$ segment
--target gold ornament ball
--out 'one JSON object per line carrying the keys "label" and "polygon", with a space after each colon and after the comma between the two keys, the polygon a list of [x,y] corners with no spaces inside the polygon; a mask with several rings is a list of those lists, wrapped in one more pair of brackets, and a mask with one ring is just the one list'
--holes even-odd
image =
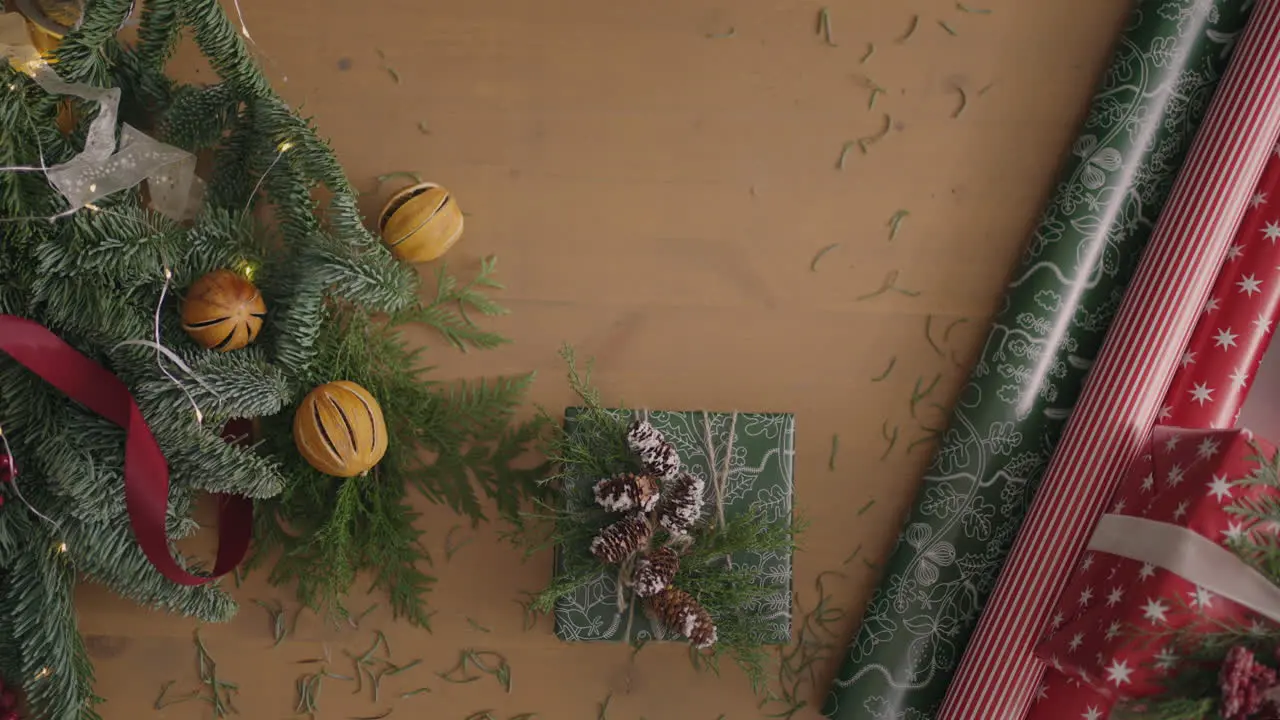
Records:
{"label": "gold ornament ball", "polygon": [[217,270],[203,276],[188,289],[181,310],[183,329],[198,343],[206,348],[224,352],[243,348],[255,340],[263,324],[266,313],[265,303],[257,287],[243,276],[229,270]]}
{"label": "gold ornament ball", "polygon": [[415,263],[429,262],[442,256],[462,237],[464,218],[456,200],[448,190],[433,183],[420,183],[398,192],[389,199],[379,217],[379,227],[382,239],[396,257],[406,262]]}
{"label": "gold ornament ball", "polygon": [[382,459],[387,449],[388,437],[383,413],[376,399],[366,389],[355,383],[347,381],[334,381],[315,388],[303,399],[294,417],[293,432],[296,447],[307,462],[324,474],[345,478],[364,474]]}

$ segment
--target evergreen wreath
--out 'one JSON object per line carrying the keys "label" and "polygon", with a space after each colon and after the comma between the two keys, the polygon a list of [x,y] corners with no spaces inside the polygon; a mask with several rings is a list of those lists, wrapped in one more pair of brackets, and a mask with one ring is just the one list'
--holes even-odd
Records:
{"label": "evergreen wreath", "polygon": [[[478,522],[491,501],[500,513],[513,515],[542,472],[514,463],[541,432],[541,422],[511,423],[532,376],[454,384],[435,383],[400,333],[410,325],[426,325],[459,349],[496,347],[505,340],[472,324],[471,317],[505,312],[487,296],[498,287],[491,259],[465,284],[441,268],[425,301],[415,269],[398,262],[364,226],[355,192],[326,142],[274,92],[217,0],[145,0],[135,43],[125,43],[116,33],[133,9],[133,0],[89,0],[81,21],[47,59],[63,80],[121,89],[121,119],[212,164],[203,205],[193,223],[179,223],[149,209],[141,188],[123,189],[73,213],[41,172],[0,171],[0,312],[34,320],[115,373],[135,396],[171,468],[168,535],[175,541],[198,530],[192,507],[203,492],[241,493],[258,501],[258,563],[269,564],[274,583],[295,583],[303,603],[341,618],[344,596],[361,572],[389,596],[395,613],[423,626],[429,621],[424,594],[431,584],[409,488]],[[169,583],[149,565],[130,532],[122,500],[124,432],[76,405],[5,357],[0,357],[0,424],[10,445],[26,505],[18,501],[14,484],[0,487],[0,631],[0,676],[24,689],[31,714],[49,720],[95,719],[92,668],[77,629],[72,597],[77,578],[85,577],[137,602],[215,622],[231,618],[236,605],[219,584],[189,587]],[[390,451],[370,475],[344,480],[322,475],[300,458],[288,430],[294,404],[315,385],[339,379],[358,381],[381,401],[391,438]],[[47,167],[67,161],[82,149],[97,104],[51,95],[5,61],[0,64],[0,168]],[[252,275],[268,306],[261,336],[250,346],[227,353],[207,351],[183,335],[178,296],[198,278],[224,268]],[[165,67],[184,35],[192,38],[219,77],[205,85],[180,84],[166,76]],[[260,444],[248,447],[224,443],[219,430],[233,418],[262,418]],[[201,381],[174,382],[152,348],[127,343],[156,337]],[[65,135],[56,122],[67,106],[75,123]],[[271,222],[259,225],[255,211],[269,207]]]}

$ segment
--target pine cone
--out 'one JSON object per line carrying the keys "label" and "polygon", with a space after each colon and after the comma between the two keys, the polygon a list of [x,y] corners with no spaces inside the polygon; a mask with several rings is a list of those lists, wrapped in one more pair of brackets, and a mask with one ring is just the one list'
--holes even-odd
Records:
{"label": "pine cone", "polygon": [[701,517],[704,502],[703,497],[705,485],[703,480],[686,472],[680,475],[668,484],[663,502],[659,510],[659,524],[670,533],[678,536],[687,534]]}
{"label": "pine cone", "polygon": [[665,437],[652,424],[644,420],[636,420],[630,424],[626,436],[629,447],[638,455],[642,456],[665,443]]}
{"label": "pine cone", "polygon": [[685,636],[696,648],[703,649],[711,647],[717,640],[717,630],[709,613],[688,593],[676,587],[668,587],[658,594],[648,599],[649,607],[659,620],[667,629]]}
{"label": "pine cone", "polygon": [[633,578],[633,584],[636,594],[642,597],[653,597],[668,587],[674,578],[679,568],[679,561],[677,553],[670,548],[664,547],[656,550],[640,559],[637,563]]}
{"label": "pine cone", "polygon": [[615,564],[620,563],[647,543],[653,533],[651,527],[642,515],[633,514],[604,528],[591,542],[590,549],[591,553],[603,562]]}
{"label": "pine cone", "polygon": [[674,446],[665,442],[652,450],[640,455],[641,462],[647,473],[663,480],[668,480],[674,477],[680,472],[681,464],[678,452]]}
{"label": "pine cone", "polygon": [[663,480],[673,478],[680,470],[680,460],[678,452],[650,422],[638,420],[630,424],[626,438],[629,446],[639,457],[647,473]]}
{"label": "pine cone", "polygon": [[638,509],[646,513],[654,509],[660,497],[657,481],[652,476],[625,473],[614,477],[600,480],[594,485],[594,496],[597,504],[612,512],[627,512]]}

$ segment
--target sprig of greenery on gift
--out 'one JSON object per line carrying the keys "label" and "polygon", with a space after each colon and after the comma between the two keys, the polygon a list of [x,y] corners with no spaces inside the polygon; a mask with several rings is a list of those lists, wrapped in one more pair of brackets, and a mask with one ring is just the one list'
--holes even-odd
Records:
{"label": "sprig of greenery on gift", "polygon": [[[364,226],[354,190],[326,141],[274,91],[217,0],[144,0],[136,42],[125,42],[116,33],[133,10],[134,0],[89,0],[79,26],[62,40],[48,62],[65,81],[121,88],[121,118],[160,140],[197,154],[211,168],[203,204],[192,223],[178,223],[150,209],[142,187],[120,190],[74,212],[42,173],[11,170],[64,164],[83,148],[97,104],[51,95],[5,61],[0,67],[0,202],[0,312],[35,320],[118,375],[135,396],[168,461],[172,485],[168,499],[169,536],[176,541],[199,530],[192,509],[202,492],[240,493],[258,501],[259,562],[274,562],[272,580],[296,584],[303,602],[342,614],[341,599],[361,572],[390,595],[395,611],[422,625],[428,620],[423,593],[430,585],[409,487],[478,521],[490,500],[501,513],[514,513],[537,475],[512,463],[540,431],[538,424],[509,425],[530,377],[454,385],[430,381],[421,356],[400,337],[409,324],[426,324],[456,347],[494,347],[502,339],[473,325],[470,318],[503,312],[486,295],[495,288],[490,260],[468,284],[441,270],[425,301],[417,270],[397,261]],[[124,432],[75,403],[7,358],[0,355],[0,423],[19,467],[18,485],[0,487],[7,501],[0,511],[0,676],[24,689],[31,716],[51,720],[95,719],[92,667],[77,628],[72,595],[79,578],[97,582],[136,602],[213,622],[229,619],[237,607],[220,583],[191,587],[170,583],[149,564],[132,534],[123,501]],[[343,481],[311,470],[291,444],[289,423],[295,403],[317,384],[341,379],[359,381],[380,400],[393,440],[383,463],[367,476]],[[217,269],[250,275],[267,306],[261,337],[247,347],[222,354],[186,338],[178,307],[190,284]],[[193,40],[217,74],[206,85],[183,84],[166,77],[166,66],[183,37]],[[250,447],[224,443],[219,431],[232,418],[263,418],[260,444]],[[158,337],[201,382],[171,366],[181,385],[168,376],[154,349],[133,344]],[[69,107],[75,126],[61,133],[57,117]],[[38,517],[13,492],[17,486]]]}
{"label": "sprig of greenery on gift", "polygon": [[[1178,669],[1168,677],[1165,691],[1158,697],[1124,703],[1117,711],[1116,717],[1149,720],[1235,720],[1241,715],[1224,715],[1222,670],[1231,652],[1247,651],[1255,656],[1257,670],[1264,675],[1277,672],[1280,657],[1275,656],[1280,645],[1280,627],[1256,622],[1226,622],[1202,616],[1214,628],[1206,633],[1201,622],[1191,629],[1179,628],[1160,629],[1141,635],[1142,642],[1158,642],[1177,657]],[[1276,585],[1280,585],[1280,535],[1275,531],[1280,525],[1280,452],[1267,455],[1254,443],[1255,454],[1247,459],[1257,467],[1250,475],[1234,482],[1233,486],[1242,488],[1261,487],[1270,491],[1236,499],[1225,511],[1244,520],[1245,528],[1239,539],[1230,541],[1229,546],[1240,558]],[[1184,612],[1197,613],[1196,608],[1182,607]]]}
{"label": "sprig of greenery on gift", "polygon": [[[642,472],[641,464],[626,441],[628,423],[624,407],[605,408],[598,390],[591,383],[591,363],[580,372],[573,349],[567,346],[560,352],[568,367],[568,382],[583,404],[569,433],[543,411],[547,429],[543,449],[553,468],[543,481],[550,496],[536,500],[536,512],[524,513],[512,538],[530,554],[553,547],[561,554],[562,568],[548,585],[530,597],[529,610],[544,614],[553,613],[559,600],[603,576],[618,574],[618,566],[602,562],[589,552],[591,540],[619,517],[594,504],[591,480]],[[754,511],[727,517],[723,527],[704,520],[691,531],[692,542],[680,557],[679,569],[671,585],[690,593],[715,621],[719,640],[704,652],[690,646],[690,655],[695,667],[718,672],[721,659],[728,657],[744,671],[757,691],[762,691],[767,681],[766,666],[777,647],[759,642],[769,629],[766,617],[742,610],[759,604],[778,591],[763,583],[749,567],[728,564],[725,557],[738,553],[793,553],[803,522],[769,523],[761,512]],[[665,530],[657,529],[654,538],[655,547],[666,539]],[[631,613],[639,599],[631,597]]]}

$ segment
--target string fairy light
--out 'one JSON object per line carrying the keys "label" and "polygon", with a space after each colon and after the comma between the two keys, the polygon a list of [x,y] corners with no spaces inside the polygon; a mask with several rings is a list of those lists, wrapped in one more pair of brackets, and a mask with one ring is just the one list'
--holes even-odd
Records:
{"label": "string fairy light", "polygon": [[256,183],[253,190],[249,195],[244,208],[243,212],[248,212],[258,192],[261,188],[265,179],[288,151],[292,149],[295,145],[291,140],[284,140],[277,147],[277,154],[266,170]]}
{"label": "string fairy light", "polygon": [[[55,530],[57,535],[62,535],[62,529],[59,523],[41,512],[30,503],[22,493],[18,480],[20,475],[18,463],[2,427],[0,427],[0,444],[3,448],[4,453],[10,460],[11,465],[9,483],[18,498],[31,512],[51,525]],[[59,547],[61,552],[66,552],[68,545],[64,542],[60,542]]]}
{"label": "string fairy light", "polygon": [[152,347],[156,353],[156,363],[162,374],[183,392],[193,409],[197,424],[202,425],[204,415],[194,397],[184,384],[164,366],[162,357],[169,359],[181,370],[216,397],[221,398],[220,394],[206,382],[175,353],[161,343],[161,313],[172,279],[172,272],[168,265],[163,265],[164,283],[153,316],[153,340],[127,340],[117,344],[115,348],[128,345]]}

